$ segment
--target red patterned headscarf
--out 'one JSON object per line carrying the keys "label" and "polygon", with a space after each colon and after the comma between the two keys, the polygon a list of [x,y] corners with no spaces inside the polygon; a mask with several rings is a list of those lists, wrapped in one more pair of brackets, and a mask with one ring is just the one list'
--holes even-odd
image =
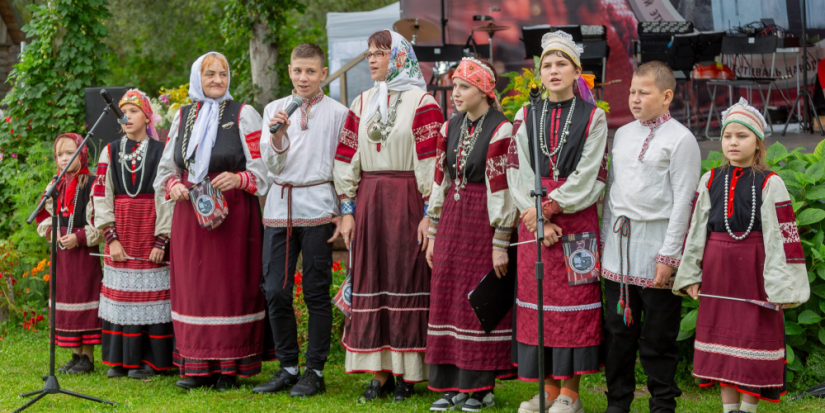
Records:
{"label": "red patterned headscarf", "polygon": [[[88,164],[88,146],[83,146],[77,158],[80,163],[80,170],[73,172],[68,172],[64,177],[60,186],[61,196],[58,197],[58,206],[57,210],[62,211],[63,215],[67,216],[71,215],[74,211],[75,206],[72,202],[78,185],[78,177],[81,175],[89,175]],[[55,140],[53,146],[53,152],[55,161],[57,164],[57,150],[58,142],[62,139],[71,139],[79,147],[83,141],[83,137],[76,133],[65,133],[58,136]],[[57,166],[57,173],[61,172],[61,167]],[[64,205],[68,208],[63,210]]]}
{"label": "red patterned headscarf", "polygon": [[118,105],[122,108],[126,104],[134,104],[142,110],[149,120],[149,124],[147,126],[147,134],[154,139],[158,140],[157,134],[154,128],[155,125],[160,121],[161,117],[153,112],[149,98],[141,91],[137,89],[131,89],[122,97]]}
{"label": "red patterned headscarf", "polygon": [[494,74],[491,69],[480,61],[472,57],[468,57],[462,59],[458,67],[455,71],[452,77],[454,79],[458,78],[466,81],[476,87],[489,97],[495,100],[494,109],[502,111],[500,104],[497,97],[495,88],[496,82]]}

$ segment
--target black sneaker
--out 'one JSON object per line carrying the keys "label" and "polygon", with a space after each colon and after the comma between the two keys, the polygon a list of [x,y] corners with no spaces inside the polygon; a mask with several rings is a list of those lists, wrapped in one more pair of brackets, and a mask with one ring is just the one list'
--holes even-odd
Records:
{"label": "black sneaker", "polygon": [[61,367],[57,369],[58,374],[59,373],[68,373],[71,368],[75,366],[80,360],[80,355],[78,354],[74,354],[73,352],[71,359],[65,364]]}
{"label": "black sneaker", "polygon": [[429,411],[437,411],[460,410],[463,406],[468,397],[466,393],[452,392],[446,392],[443,396],[432,404]]}
{"label": "black sneaker", "polygon": [[394,402],[401,402],[410,397],[414,394],[414,383],[410,383],[403,380],[404,379],[399,379],[394,391]]}
{"label": "black sneaker", "polygon": [[469,399],[465,402],[462,408],[462,411],[467,412],[478,412],[487,407],[491,407],[495,405],[493,391],[489,390],[473,392]]}
{"label": "black sneaker", "polygon": [[70,374],[86,374],[94,371],[94,365],[87,355],[83,354],[85,355],[80,355],[79,360],[68,372]]}
{"label": "black sneaker", "polygon": [[276,393],[288,387],[295,385],[299,380],[300,376],[297,374],[294,375],[289,373],[285,368],[280,368],[270,380],[253,388],[252,392],[257,394],[272,393]]}
{"label": "black sneaker", "polygon": [[383,396],[388,393],[392,392],[395,388],[394,376],[389,376],[383,386],[381,384],[378,380],[373,379],[362,394],[358,397],[357,402],[358,404],[362,404]]}
{"label": "black sneaker", "polygon": [[189,390],[204,387],[209,387],[214,386],[217,382],[218,378],[214,376],[191,376],[177,381],[176,384],[179,387]]}
{"label": "black sneaker", "polygon": [[237,382],[237,376],[231,375],[220,375],[217,380],[216,385],[215,383],[215,388],[218,392],[222,392],[230,390],[238,387]]}
{"label": "black sneaker", "polygon": [[152,367],[147,364],[143,364],[140,368],[134,369],[129,370],[128,375],[129,378],[138,379],[145,379],[153,376],[157,374],[157,373]]}
{"label": "black sneaker", "polygon": [[300,378],[298,382],[292,389],[290,393],[290,397],[306,397],[325,392],[325,384],[323,376],[319,376],[311,369],[307,368],[304,373]]}

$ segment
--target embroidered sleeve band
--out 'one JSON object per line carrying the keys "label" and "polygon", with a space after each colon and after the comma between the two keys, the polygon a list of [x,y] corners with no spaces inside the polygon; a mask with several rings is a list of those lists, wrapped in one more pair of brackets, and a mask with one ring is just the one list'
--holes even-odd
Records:
{"label": "embroidered sleeve band", "polygon": [[157,236],[155,237],[154,248],[165,250],[169,242],[168,238],[164,236]]}
{"label": "embroidered sleeve band", "polygon": [[356,203],[353,199],[353,201],[345,201],[341,202],[341,215],[346,215],[355,214]]}
{"label": "embroidered sleeve band", "polygon": [[656,260],[657,263],[661,263],[669,266],[673,268],[678,268],[681,262],[681,260],[674,258],[668,257],[661,255],[657,255]]}
{"label": "embroidered sleeve band", "polygon": [[249,193],[254,195],[257,191],[257,179],[255,175],[248,171],[243,171],[238,174],[241,179],[240,184],[238,188],[243,190]]}
{"label": "embroidered sleeve band", "polygon": [[109,244],[113,241],[115,240],[119,240],[116,230],[114,225],[109,225],[104,231],[104,236],[107,244]]}
{"label": "embroidered sleeve band", "polygon": [[513,228],[508,227],[496,226],[494,236],[492,241],[493,243],[493,249],[504,252],[507,252],[510,245],[510,241]]}

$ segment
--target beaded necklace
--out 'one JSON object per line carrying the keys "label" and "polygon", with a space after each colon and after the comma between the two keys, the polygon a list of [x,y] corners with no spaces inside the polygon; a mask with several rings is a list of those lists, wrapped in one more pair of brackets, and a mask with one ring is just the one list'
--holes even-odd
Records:
{"label": "beaded necklace", "polygon": [[454,151],[457,155],[457,163],[453,164],[453,167],[456,171],[456,177],[454,182],[456,187],[454,197],[456,201],[460,200],[459,190],[465,188],[467,182],[466,169],[467,160],[475,145],[481,133],[482,127],[487,114],[489,113],[489,108],[480,119],[472,134],[469,131],[469,116],[466,112],[462,121],[461,138],[459,145]]}
{"label": "beaded necklace", "polygon": [[[77,201],[80,190],[76,188],[73,202],[73,206],[72,211],[69,217],[68,229],[66,235],[71,234],[73,230],[74,217],[75,215]],[[61,236],[60,232],[59,217],[58,220],[58,224],[57,233],[59,239]],[[58,247],[62,250],[67,250],[62,244],[58,243]],[[62,208],[59,208],[58,213],[62,212],[62,209],[68,207],[64,205]],[[68,184],[66,184],[66,188],[68,189]]]}
{"label": "beaded necklace", "polygon": [[725,192],[724,205],[725,209],[724,216],[725,227],[729,235],[735,240],[740,241],[747,237],[753,227],[755,219],[756,197],[755,178],[752,183],[752,199],[750,223],[745,233],[741,236],[736,236],[729,227],[728,216],[733,214],[733,210],[732,199],[730,199],[730,205],[728,198],[734,198],[730,196],[734,189],[739,178],[734,171],[733,187],[729,189],[729,173],[725,173],[725,181],[724,194]]}
{"label": "beaded necklace", "polygon": [[[148,136],[142,141],[136,143],[136,147],[131,154],[126,154],[126,144],[128,139],[124,136],[121,140],[120,147],[120,157],[119,161],[121,169],[121,176],[126,194],[133,198],[140,193],[145,175],[146,156],[148,149]],[[140,181],[134,194],[129,191],[125,177],[127,172],[126,167],[127,162],[131,165],[130,173],[134,174],[140,171]]]}
{"label": "beaded necklace", "polygon": [[[561,108],[558,113],[551,122],[551,129],[553,124],[555,125],[555,130],[551,132],[550,138],[555,138],[556,144],[551,153],[548,149],[547,144],[544,136],[546,128],[546,117],[548,110],[549,99],[545,99],[542,112],[539,129],[539,138],[542,152],[549,158],[553,175],[553,179],[557,181],[560,175],[557,165],[557,160],[556,156],[560,154],[569,134],[569,128],[572,122],[572,116],[575,109],[576,99],[574,96],[561,135],[559,135],[558,130],[561,112]],[[560,103],[556,105],[560,108]]]}

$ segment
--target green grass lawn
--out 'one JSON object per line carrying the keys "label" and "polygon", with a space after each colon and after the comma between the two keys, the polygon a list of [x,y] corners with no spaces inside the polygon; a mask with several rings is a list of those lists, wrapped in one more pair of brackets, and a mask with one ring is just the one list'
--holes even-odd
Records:
{"label": "green grass lawn", "polygon": [[[99,362],[99,350],[96,355],[95,372],[82,376],[59,375],[60,385],[66,389],[118,402],[120,406],[116,408],[62,395],[49,395],[27,410],[33,412],[153,412],[280,412],[284,411],[307,412],[373,412],[377,411],[418,412],[428,411],[429,406],[439,395],[426,389],[425,383],[416,385],[417,395],[402,403],[395,403],[386,398],[364,406],[356,405],[355,400],[369,381],[369,375],[346,375],[340,365],[329,365],[325,371],[327,394],[307,399],[293,399],[284,394],[263,396],[251,394],[252,387],[268,379],[278,367],[277,363],[265,363],[263,373],[255,377],[239,380],[240,389],[222,393],[206,390],[186,391],[175,386],[176,375],[161,376],[146,380],[106,379],[106,366]],[[47,372],[48,358],[48,331],[31,332],[10,326],[0,343],[0,412],[12,411],[26,402],[17,394],[42,387],[40,376]],[[537,393],[536,384],[515,381],[505,381],[496,386],[496,406],[490,412],[516,412],[520,402]],[[685,386],[685,395],[679,399],[679,412],[722,412],[717,390],[702,390],[695,386]],[[606,407],[603,375],[591,375],[585,380],[581,396],[587,413],[603,412]],[[777,405],[764,403],[760,404],[760,412],[825,412],[825,400],[808,398],[797,402],[786,401]],[[639,385],[638,398],[633,404],[633,412],[647,412],[647,400],[643,387]],[[57,366],[62,365],[70,356],[69,350],[57,349]]]}

